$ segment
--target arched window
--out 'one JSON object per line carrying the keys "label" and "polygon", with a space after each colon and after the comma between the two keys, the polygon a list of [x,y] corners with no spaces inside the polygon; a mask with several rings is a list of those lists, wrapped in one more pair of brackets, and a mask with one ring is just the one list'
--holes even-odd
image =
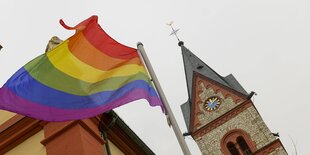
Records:
{"label": "arched window", "polygon": [[231,155],[240,155],[237,149],[233,143],[232,142],[228,142],[230,143],[227,143],[227,148],[229,151]]}
{"label": "arched window", "polygon": [[250,135],[248,134],[244,131],[240,129],[233,129],[225,134],[222,138],[221,143],[221,152],[226,155],[252,155],[257,149],[256,150],[256,145],[254,141],[252,141]]}
{"label": "arched window", "polygon": [[252,155],[252,153],[248,145],[242,136],[238,136],[240,137],[237,137],[237,142],[244,155]]}

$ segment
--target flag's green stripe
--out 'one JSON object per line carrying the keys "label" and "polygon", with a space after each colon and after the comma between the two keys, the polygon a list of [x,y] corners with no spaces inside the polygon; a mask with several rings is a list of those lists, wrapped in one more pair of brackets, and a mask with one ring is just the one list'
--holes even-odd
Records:
{"label": "flag's green stripe", "polygon": [[58,90],[72,94],[84,96],[89,95],[100,92],[110,90],[114,90],[130,82],[137,80],[143,80],[150,83],[149,79],[144,73],[139,73],[129,76],[120,77],[116,77],[108,79],[98,82],[94,83],[90,83],[83,81],[77,79],[65,74],[54,67],[50,62],[45,54],[44,54],[34,59],[24,66],[25,68],[34,79],[45,85]]}

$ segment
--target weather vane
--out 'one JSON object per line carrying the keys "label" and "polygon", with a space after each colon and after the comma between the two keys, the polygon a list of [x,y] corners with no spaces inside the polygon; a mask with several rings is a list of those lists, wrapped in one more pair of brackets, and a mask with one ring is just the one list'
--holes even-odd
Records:
{"label": "weather vane", "polygon": [[177,34],[177,32],[181,29],[174,29],[172,25],[173,23],[173,21],[170,22],[166,24],[171,27],[172,31],[170,35],[170,36],[175,35],[178,41],[180,42],[180,40]]}

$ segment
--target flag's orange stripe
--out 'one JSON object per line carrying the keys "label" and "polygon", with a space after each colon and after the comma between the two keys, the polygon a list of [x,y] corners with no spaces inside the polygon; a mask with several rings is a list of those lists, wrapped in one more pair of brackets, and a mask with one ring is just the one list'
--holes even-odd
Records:
{"label": "flag's orange stripe", "polygon": [[143,64],[128,64],[109,70],[106,71],[100,70],[89,65],[83,62],[73,55],[70,51],[68,47],[68,40],[65,41],[61,43],[61,44],[51,51],[47,53],[47,57],[54,67],[66,74],[77,79],[90,83],[94,83],[107,79],[111,78],[116,77],[128,76],[136,74],[140,72],[146,75],[147,75],[147,72]]}
{"label": "flag's orange stripe", "polygon": [[87,40],[83,34],[84,33],[78,33],[70,38],[69,39],[68,46],[73,55],[85,63],[95,68],[102,70],[108,70],[119,67],[123,65],[130,64],[141,64],[141,61],[139,57],[135,57],[131,59],[124,59],[114,58],[97,49]]}

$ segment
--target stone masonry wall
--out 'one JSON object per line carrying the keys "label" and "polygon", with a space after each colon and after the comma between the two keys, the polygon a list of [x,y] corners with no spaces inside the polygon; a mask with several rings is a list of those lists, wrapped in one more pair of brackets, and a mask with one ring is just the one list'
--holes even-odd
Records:
{"label": "stone masonry wall", "polygon": [[[248,133],[253,141],[256,143],[256,149],[259,149],[266,145],[275,140],[275,138],[265,124],[262,119],[259,115],[255,108],[251,106],[242,112],[240,114],[229,120],[220,126],[202,136],[197,138],[196,141],[203,155],[220,155],[222,154],[220,146],[221,140],[224,135],[231,130],[236,129],[241,129]],[[281,152],[281,150],[277,151],[276,149],[276,152]],[[274,155],[279,153],[273,153]]]}

